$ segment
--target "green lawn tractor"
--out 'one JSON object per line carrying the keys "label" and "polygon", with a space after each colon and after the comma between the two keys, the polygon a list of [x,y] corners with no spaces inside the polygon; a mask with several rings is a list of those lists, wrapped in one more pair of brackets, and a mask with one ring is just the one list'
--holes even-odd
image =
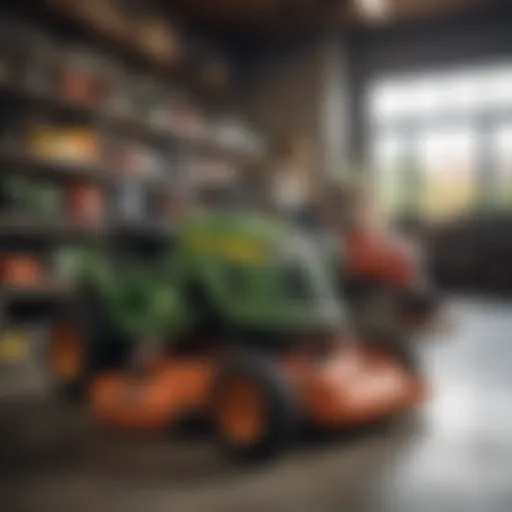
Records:
{"label": "green lawn tractor", "polygon": [[[410,408],[425,398],[425,381],[400,350],[361,339],[351,329],[349,312],[336,287],[336,259],[327,245],[286,224],[263,216],[213,211],[190,213],[161,240],[128,248],[121,238],[108,247],[80,251],[73,256],[75,278],[79,292],[52,325],[48,353],[49,370],[56,387],[64,396],[86,397],[98,421],[113,427],[147,430],[163,429],[187,417],[198,416],[210,422],[221,451],[238,460],[266,457],[281,451],[293,441],[304,422],[323,428],[347,428],[378,420]],[[142,347],[156,349],[140,365],[133,357]]]}

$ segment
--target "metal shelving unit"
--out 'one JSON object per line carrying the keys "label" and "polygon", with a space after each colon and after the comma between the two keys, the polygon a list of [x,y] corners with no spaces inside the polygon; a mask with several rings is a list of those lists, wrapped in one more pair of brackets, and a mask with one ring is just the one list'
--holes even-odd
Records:
{"label": "metal shelving unit", "polygon": [[[42,114],[41,118],[64,117],[79,121],[83,125],[99,132],[152,147],[164,149],[169,155],[173,152],[201,157],[220,157],[236,164],[250,156],[247,152],[225,147],[208,135],[212,132],[206,130],[205,135],[196,137],[189,136],[170,126],[165,128],[152,124],[146,119],[118,115],[102,105],[76,103],[48,87],[36,87],[25,78],[19,79],[4,75],[0,81],[0,96]],[[122,232],[135,240],[160,238],[172,231],[172,220],[165,218],[160,221],[143,219],[125,220],[112,219],[108,212],[104,222],[98,225],[78,223],[65,215],[48,217],[26,214],[1,212],[0,217],[0,250],[6,250],[21,247],[24,252],[38,251],[62,245],[107,243],[114,233]],[[141,172],[123,172],[110,166],[44,158],[27,150],[26,144],[4,144],[0,149],[0,163],[3,175],[22,175],[40,181],[55,182],[62,186],[78,183],[85,183],[104,188],[105,193],[128,184],[139,185],[156,193],[171,189],[176,183],[176,175],[166,174],[164,167],[159,173]],[[29,309],[36,305],[62,303],[68,301],[73,294],[73,289],[50,279],[36,284],[24,286],[0,285],[0,327],[5,326],[7,313],[12,305],[20,305]],[[187,89],[195,96],[210,93],[189,70],[157,65],[148,62],[146,68],[151,75],[164,77],[165,81]],[[145,57],[125,45],[114,45],[113,52],[122,63],[124,58],[142,63]],[[106,46],[111,46],[112,41],[104,40]]]}

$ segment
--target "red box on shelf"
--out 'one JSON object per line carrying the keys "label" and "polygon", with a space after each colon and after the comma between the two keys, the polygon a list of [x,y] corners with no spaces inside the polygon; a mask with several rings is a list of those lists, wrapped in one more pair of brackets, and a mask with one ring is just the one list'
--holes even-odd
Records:
{"label": "red box on shelf", "polygon": [[67,187],[67,211],[73,220],[82,224],[88,224],[97,225],[103,220],[104,208],[104,198],[101,189],[92,185],[78,184]]}
{"label": "red box on shelf", "polygon": [[18,286],[29,286],[39,284],[42,280],[43,272],[41,264],[34,256],[23,254],[4,255],[0,261],[0,280],[2,284]]}

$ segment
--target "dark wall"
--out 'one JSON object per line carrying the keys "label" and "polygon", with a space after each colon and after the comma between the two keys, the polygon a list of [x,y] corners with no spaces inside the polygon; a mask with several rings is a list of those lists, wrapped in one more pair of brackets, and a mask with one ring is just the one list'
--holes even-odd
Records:
{"label": "dark wall", "polygon": [[512,59],[512,6],[472,14],[456,19],[438,20],[426,23],[418,23],[399,26],[393,28],[364,31],[351,35],[351,68],[353,88],[350,114],[352,129],[351,139],[352,157],[358,160],[364,156],[365,139],[364,118],[364,96],[366,85],[380,77],[420,70],[449,68],[461,65],[508,59]]}

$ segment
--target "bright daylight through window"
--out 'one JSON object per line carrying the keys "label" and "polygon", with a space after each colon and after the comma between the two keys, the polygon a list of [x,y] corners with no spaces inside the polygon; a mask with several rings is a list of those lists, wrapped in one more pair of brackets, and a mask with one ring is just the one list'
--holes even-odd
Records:
{"label": "bright daylight through window", "polygon": [[510,208],[512,204],[512,65],[497,65],[436,72],[386,78],[373,83],[367,97],[371,158],[376,193],[381,211],[390,216],[395,216],[411,210],[429,219],[440,220],[478,208],[497,209]]}

